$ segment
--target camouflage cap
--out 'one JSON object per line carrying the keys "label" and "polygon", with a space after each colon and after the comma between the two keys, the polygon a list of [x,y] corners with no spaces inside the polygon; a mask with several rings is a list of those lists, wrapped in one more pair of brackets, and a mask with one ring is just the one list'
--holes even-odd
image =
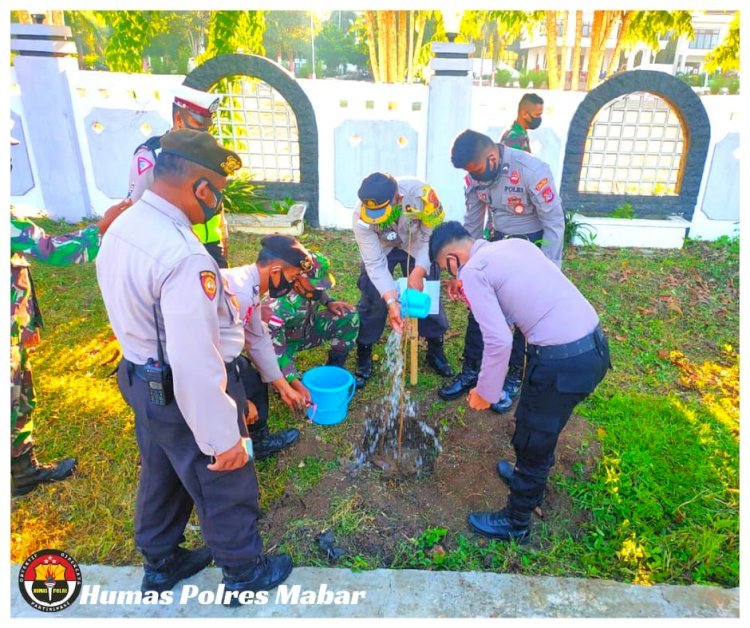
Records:
{"label": "camouflage cap", "polygon": [[225,148],[209,133],[190,129],[175,129],[164,135],[161,139],[161,154],[172,154],[202,166],[225,177],[230,175],[242,166],[241,159],[236,153]]}
{"label": "camouflage cap", "polygon": [[328,290],[336,284],[334,276],[330,272],[330,263],[328,258],[324,255],[318,252],[312,252],[313,262],[312,270],[306,273],[306,276],[312,286],[318,289]]}

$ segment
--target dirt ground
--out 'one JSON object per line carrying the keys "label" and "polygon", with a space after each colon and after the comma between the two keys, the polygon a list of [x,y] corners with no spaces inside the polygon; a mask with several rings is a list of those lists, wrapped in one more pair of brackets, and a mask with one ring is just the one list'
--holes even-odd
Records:
{"label": "dirt ground", "polygon": [[[441,420],[444,427],[441,438],[442,450],[431,476],[407,479],[390,477],[369,465],[354,469],[349,460],[339,457],[338,467],[327,473],[309,491],[301,493],[293,486],[287,486],[283,495],[265,513],[259,524],[271,549],[280,545],[294,546],[301,555],[296,560],[316,562],[325,558],[315,541],[324,530],[331,528],[336,532],[336,542],[349,556],[362,555],[376,556],[380,566],[390,566],[397,544],[419,536],[428,527],[446,528],[449,532],[473,536],[465,521],[469,511],[498,510],[505,503],[508,490],[496,473],[496,464],[501,459],[514,460],[511,439],[514,427],[513,411],[502,416],[490,411],[461,413],[455,410],[466,401],[462,399],[447,404],[426,421],[438,431]],[[574,414],[561,435],[552,472],[570,475],[575,464],[588,476],[599,455],[591,424]],[[572,534],[588,513],[572,510],[570,497],[549,483],[542,508],[550,533],[567,528]],[[302,440],[277,463],[284,466],[298,464],[308,456],[330,460],[335,459],[334,447],[322,441],[315,433],[319,426],[312,426],[303,433]],[[357,409],[341,425],[322,429],[345,429],[354,444],[362,437],[365,410]]]}

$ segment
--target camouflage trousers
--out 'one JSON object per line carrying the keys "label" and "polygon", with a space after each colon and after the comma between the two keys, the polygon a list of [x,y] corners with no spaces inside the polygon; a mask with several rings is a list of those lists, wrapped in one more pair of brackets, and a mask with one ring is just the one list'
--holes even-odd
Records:
{"label": "camouflage trousers", "polygon": [[11,457],[17,457],[28,451],[33,445],[33,421],[31,414],[36,404],[32,373],[27,351],[24,347],[11,344]]}
{"label": "camouflage trousers", "polygon": [[321,309],[316,313],[312,325],[304,327],[299,339],[287,339],[283,353],[279,354],[281,347],[276,346],[278,362],[284,376],[288,378],[292,374],[296,374],[296,369],[293,365],[293,356],[299,351],[316,347],[330,340],[332,350],[347,353],[354,348],[359,330],[359,314],[355,311],[346,313],[340,316],[333,313],[326,309]]}

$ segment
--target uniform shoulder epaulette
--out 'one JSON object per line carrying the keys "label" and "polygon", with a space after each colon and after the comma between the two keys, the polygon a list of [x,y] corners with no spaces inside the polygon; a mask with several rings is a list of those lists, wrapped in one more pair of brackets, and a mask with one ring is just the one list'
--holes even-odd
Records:
{"label": "uniform shoulder epaulette", "polygon": [[163,134],[158,136],[153,136],[149,138],[135,149],[134,154],[143,148],[145,148],[150,151],[154,152],[160,148],[160,144]]}

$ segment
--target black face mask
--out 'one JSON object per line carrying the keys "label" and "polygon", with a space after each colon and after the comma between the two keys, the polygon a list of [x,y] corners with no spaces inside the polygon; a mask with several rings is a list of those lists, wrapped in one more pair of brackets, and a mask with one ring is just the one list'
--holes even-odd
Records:
{"label": "black face mask", "polygon": [[[446,254],[446,271],[452,276],[456,278],[462,266],[462,265],[459,261],[458,256],[452,253],[448,253],[450,254]],[[451,268],[452,264],[451,263],[452,261],[454,265],[454,268]]]}
{"label": "black face mask", "polygon": [[[196,180],[193,185],[193,191],[196,199],[203,211],[204,215],[204,222],[207,222],[216,215],[222,202],[223,195],[207,178],[203,177]],[[196,194],[198,188],[204,181],[215,198],[215,203],[213,207],[209,206],[201,199]]]}
{"label": "black face mask", "polygon": [[272,282],[273,280],[271,275],[269,275],[269,296],[274,299],[284,296],[290,292],[294,286],[294,282],[287,279],[280,267],[276,267],[279,268],[280,276],[278,283],[274,285]]}
{"label": "black face mask", "polygon": [[490,161],[490,156],[487,156],[485,163],[485,169],[482,173],[476,174],[471,175],[475,180],[483,182],[490,182],[496,179],[500,169],[500,165],[499,161],[492,167]]}
{"label": "black face mask", "polygon": [[528,129],[533,130],[538,129],[542,122],[542,116],[538,116],[540,117],[532,117],[528,124]]}

